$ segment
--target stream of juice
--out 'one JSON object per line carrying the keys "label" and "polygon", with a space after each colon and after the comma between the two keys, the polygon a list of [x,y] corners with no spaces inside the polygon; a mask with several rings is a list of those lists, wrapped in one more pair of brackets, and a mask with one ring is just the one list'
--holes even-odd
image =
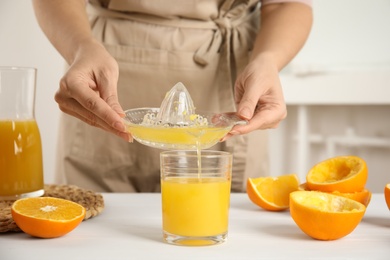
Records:
{"label": "stream of juice", "polygon": [[201,146],[198,140],[197,141],[197,159],[198,175],[198,180],[200,181],[202,169],[201,154]]}
{"label": "stream of juice", "polygon": [[43,167],[41,141],[39,130],[35,120],[18,121],[8,120],[0,120],[0,196],[8,196],[17,195],[37,191],[43,189],[44,184],[43,179]]}

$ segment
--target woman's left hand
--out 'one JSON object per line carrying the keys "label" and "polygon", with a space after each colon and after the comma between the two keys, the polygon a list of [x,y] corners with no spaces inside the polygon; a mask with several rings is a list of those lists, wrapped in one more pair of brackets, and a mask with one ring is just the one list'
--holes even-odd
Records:
{"label": "woman's left hand", "polygon": [[262,56],[260,56],[251,61],[241,74],[238,77],[235,84],[235,101],[237,105],[237,115],[242,118],[248,120],[248,124],[234,126],[227,136],[221,141],[223,141],[234,135],[245,134],[255,130],[263,129],[276,128],[279,124],[287,115],[286,105],[284,99],[283,92],[279,78],[279,72],[277,66],[272,66],[272,60]]}

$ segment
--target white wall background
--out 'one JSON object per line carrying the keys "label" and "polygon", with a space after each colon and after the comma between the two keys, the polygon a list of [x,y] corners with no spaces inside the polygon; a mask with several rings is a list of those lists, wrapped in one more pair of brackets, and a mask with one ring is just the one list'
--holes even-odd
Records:
{"label": "white wall background", "polygon": [[304,48],[294,60],[294,64],[310,64],[336,68],[348,68],[382,66],[390,67],[390,1],[386,0],[374,0],[370,1],[360,0],[313,0],[314,20],[313,28],[310,36]]}
{"label": "white wall background", "polygon": [[[278,129],[271,131],[270,149],[272,174],[276,175],[294,172],[301,176],[301,181],[305,181],[303,177],[314,164],[332,156],[353,154],[364,158],[368,164],[369,174],[367,188],[377,192],[383,192],[384,184],[390,181],[390,144],[390,1],[386,0],[365,1],[361,0],[313,0],[314,18],[313,30],[304,48],[281,75],[288,109],[288,116]],[[331,153],[327,147],[328,141],[337,137],[347,141],[349,131],[354,130],[354,137],[362,138],[354,144],[355,139],[348,145],[337,145]],[[306,135],[299,136],[298,112],[302,104],[306,107],[308,126]],[[309,140],[308,155],[304,166],[300,165],[300,144],[305,138]],[[369,140],[369,145],[363,145],[363,140]]]}
{"label": "white wall background", "polygon": [[[367,70],[387,70],[390,66],[390,1],[386,0],[367,1],[363,0],[314,0],[314,26],[309,39],[303,50],[294,60],[284,73],[296,72],[311,73],[350,71],[357,73]],[[53,98],[64,69],[64,62],[45,37],[38,26],[29,0],[0,0],[0,66],[29,66],[38,68],[36,107],[36,117],[40,128],[43,145],[45,178],[47,184],[54,181],[55,150],[59,110]],[[325,135],[343,135],[347,126],[352,126],[358,133],[371,136],[390,137],[390,108],[386,105],[348,106],[339,103],[338,106],[310,106],[310,130]],[[297,171],[297,149],[296,126],[297,104],[289,104],[289,117],[282,124],[279,129],[271,131],[271,143],[270,150],[272,174],[277,175]],[[350,148],[340,147],[335,154],[352,153],[363,156],[369,163],[370,174],[368,188],[381,193],[385,182],[390,182],[390,154],[388,148],[362,147]],[[307,167],[327,157],[324,144],[312,144]],[[293,100],[295,95],[305,95],[290,89],[286,82],[286,101]],[[373,84],[384,84],[389,87],[382,95],[390,95],[390,82],[376,82],[373,77]],[[372,86],[367,86],[367,94],[372,90]],[[352,90],[350,96],[355,95]],[[331,121],[331,125],[324,123]],[[353,90],[353,86],[347,85]]]}

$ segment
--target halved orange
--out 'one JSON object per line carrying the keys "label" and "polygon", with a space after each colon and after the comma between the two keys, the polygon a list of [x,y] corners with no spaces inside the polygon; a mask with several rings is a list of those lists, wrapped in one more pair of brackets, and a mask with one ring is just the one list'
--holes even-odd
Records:
{"label": "halved orange", "polygon": [[85,208],[79,204],[68,200],[58,198],[46,197],[39,197],[35,198],[26,198],[15,201],[12,206],[11,211],[13,219],[20,229],[29,235],[42,238],[52,238],[62,236],[70,232],[80,224],[84,218],[86,213]]}
{"label": "halved orange", "polygon": [[351,233],[361,221],[365,213],[366,207],[362,204],[354,200],[324,192],[312,191],[298,191],[290,193],[290,213],[297,226],[306,234],[314,239],[323,240],[334,240],[345,236]]}
{"label": "halved orange", "polygon": [[368,176],[368,172],[366,162],[362,158],[355,156],[338,156],[321,162],[311,168],[306,177],[307,186],[311,190],[315,190],[329,192],[337,191],[346,193],[360,191],[364,189]]}
{"label": "halved orange", "polygon": [[333,196],[334,195],[342,196],[347,198],[352,199],[363,204],[363,205],[367,207],[369,205],[371,198],[372,194],[369,190],[365,189],[364,189],[361,191],[347,193],[343,193],[336,191],[332,192]]}
{"label": "halved orange", "polygon": [[387,205],[390,211],[390,183],[389,183],[385,185],[384,192],[385,200]]}
{"label": "halved orange", "polygon": [[275,177],[270,177],[248,178],[246,190],[249,197],[252,202],[257,205],[264,209],[272,211],[279,211],[287,209],[289,206],[289,195],[292,191],[296,191],[298,188],[299,182],[298,178],[296,174],[288,174]]}
{"label": "halved orange", "polygon": [[306,191],[310,190],[308,187],[306,182],[303,183],[302,183],[298,186],[298,190],[303,191],[308,190]]}
{"label": "halved orange", "polygon": [[[368,189],[364,189],[361,191],[351,192],[347,193],[343,193],[338,191],[334,191],[330,192],[331,194],[345,197],[351,199],[352,199],[361,203],[367,207],[371,199],[372,194]],[[306,182],[299,185],[298,190],[305,191],[309,191],[311,190],[307,187],[307,183]]]}

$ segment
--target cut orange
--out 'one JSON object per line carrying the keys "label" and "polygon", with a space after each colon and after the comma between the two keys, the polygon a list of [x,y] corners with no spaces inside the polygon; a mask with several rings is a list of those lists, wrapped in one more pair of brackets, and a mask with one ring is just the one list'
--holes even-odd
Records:
{"label": "cut orange", "polygon": [[312,238],[320,240],[334,240],[345,236],[351,233],[361,221],[365,213],[366,207],[362,204],[354,200],[324,192],[312,191],[298,191],[290,193],[290,213],[297,226],[305,233]]}
{"label": "cut orange", "polygon": [[387,184],[386,185],[384,189],[384,194],[386,203],[390,211],[390,183],[389,183]]}
{"label": "cut orange", "polygon": [[18,200],[13,203],[11,210],[12,216],[15,222],[22,231],[32,236],[43,238],[52,238],[62,236],[68,233],[78,226],[85,216],[85,208],[79,204],[68,200],[58,198],[46,197],[39,197],[35,198],[27,198]]}
{"label": "cut orange", "polygon": [[372,194],[369,190],[365,189],[362,190],[362,191],[346,193],[342,193],[337,191],[332,192],[332,194],[345,197],[351,199],[352,199],[363,204],[363,205],[367,207],[370,202]]}
{"label": "cut orange", "polygon": [[[372,194],[369,190],[365,189],[364,189],[361,191],[351,192],[347,193],[343,193],[338,191],[334,191],[330,192],[331,194],[345,197],[351,199],[352,199],[361,203],[367,207],[371,199]],[[298,190],[305,191],[309,191],[311,190],[307,187],[307,183],[303,183],[299,185]]]}
{"label": "cut orange", "polygon": [[279,211],[287,209],[289,206],[289,195],[292,191],[296,191],[298,188],[299,182],[298,178],[296,174],[289,174],[275,177],[270,177],[248,178],[246,190],[249,197],[252,202],[257,205],[264,209],[272,211]]}
{"label": "cut orange", "polygon": [[329,192],[337,191],[346,193],[360,191],[364,189],[367,180],[368,172],[366,163],[363,159],[356,156],[338,156],[321,162],[314,166],[309,172],[306,177],[307,185],[310,190],[313,190]]}
{"label": "cut orange", "polygon": [[303,191],[307,190],[308,192],[309,189],[306,182],[304,183],[303,183],[298,186],[298,190]]}

